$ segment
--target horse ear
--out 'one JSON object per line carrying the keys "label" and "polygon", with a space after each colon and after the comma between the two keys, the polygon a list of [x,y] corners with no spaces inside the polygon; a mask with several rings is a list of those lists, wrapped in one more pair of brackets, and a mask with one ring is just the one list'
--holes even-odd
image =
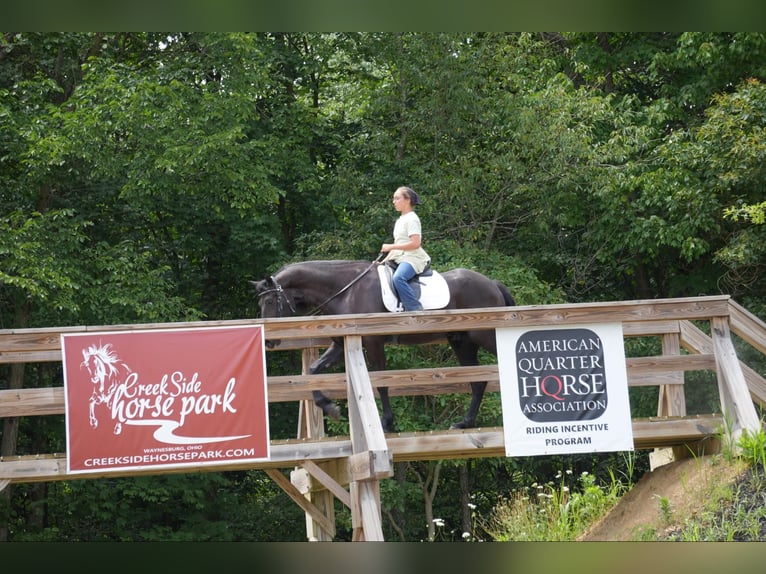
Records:
{"label": "horse ear", "polygon": [[268,279],[264,279],[257,281],[249,280],[249,283],[254,286],[256,292],[259,293],[267,289],[268,285]]}

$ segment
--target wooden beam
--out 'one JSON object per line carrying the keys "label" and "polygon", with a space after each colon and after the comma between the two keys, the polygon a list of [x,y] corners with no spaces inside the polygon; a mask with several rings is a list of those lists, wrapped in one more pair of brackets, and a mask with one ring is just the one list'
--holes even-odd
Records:
{"label": "wooden beam", "polygon": [[346,337],[344,347],[346,368],[348,375],[348,406],[351,437],[354,454],[361,454],[369,451],[378,453],[372,460],[374,467],[372,471],[375,476],[379,477],[387,473],[392,474],[389,457],[384,455],[388,450],[380,418],[364,356],[361,337],[357,336]]}
{"label": "wooden beam", "polygon": [[711,322],[711,330],[713,343],[718,369],[719,391],[723,413],[727,417],[732,417],[731,422],[734,426],[734,437],[736,441],[738,431],[758,432],[762,427],[749,394],[746,382],[730,336],[727,317],[712,317]]}
{"label": "wooden beam", "polygon": [[730,312],[730,330],[739,336],[763,354],[766,354],[766,323],[732,300],[729,302]]}
{"label": "wooden beam", "polygon": [[562,325],[605,322],[641,323],[657,321],[660,326],[666,321],[708,319],[714,316],[728,316],[730,296],[709,296],[703,297],[548,305],[539,305],[459,310],[442,310],[426,311],[415,314],[402,313],[396,314],[388,313],[260,319],[119,325],[62,327],[0,330],[0,352],[60,351],[60,334],[108,331],[133,331],[137,330],[207,328],[225,326],[264,325],[267,339],[313,341],[325,341],[329,338],[350,335],[406,335],[414,333],[446,333],[458,330],[494,329],[500,327]]}
{"label": "wooden beam", "polygon": [[[666,385],[661,385],[659,389],[659,394],[657,416],[682,416],[686,414],[686,404],[683,384],[684,382],[684,376],[683,369],[679,369],[667,368],[667,373],[671,378],[675,379],[674,384]],[[678,333],[670,333],[662,336],[662,347],[663,357],[665,357],[681,359],[680,348],[680,337]],[[702,355],[698,355],[695,357],[706,358],[712,363],[713,369],[715,366],[715,361],[714,357]],[[690,360],[684,357],[684,364],[688,364]]]}
{"label": "wooden beam", "polygon": [[[713,346],[712,339],[700,329],[690,322],[682,322],[681,345],[692,353],[713,353]],[[751,398],[754,402],[764,408],[766,408],[766,380],[761,375],[745,364],[740,361],[740,367],[745,377]]]}
{"label": "wooden beam", "polygon": [[365,481],[357,481],[350,483],[356,486],[358,493],[355,499],[359,501],[359,508],[361,512],[361,520],[363,528],[363,540],[369,542],[384,541],[382,527],[380,497],[380,483],[376,480],[369,480]]}
{"label": "wooden beam", "polygon": [[[346,371],[348,375],[348,414],[353,454],[349,465],[356,464],[355,470],[351,472],[350,494],[352,515],[352,536],[353,540],[376,541],[383,541],[379,479],[393,475],[392,459],[388,449],[365,360],[361,336],[354,335],[345,337],[344,347]],[[360,457],[366,461],[368,468],[360,469]]]}
{"label": "wooden beam", "polygon": [[[505,457],[503,427],[440,430],[408,433],[392,433],[385,436],[395,463],[401,461],[501,457]],[[290,468],[304,464],[307,459],[316,462],[352,456],[350,437],[328,437],[317,441],[296,440],[272,441],[270,461],[266,461],[172,469],[173,473],[225,471],[276,468]],[[719,415],[695,415],[683,417],[656,417],[632,420],[632,427],[635,449],[644,449],[685,444],[718,435],[723,430],[723,417]],[[156,474],[156,470],[67,475],[66,470],[66,454],[29,455],[0,458],[0,481],[25,482],[102,478],[114,476],[130,476]]]}
{"label": "wooden beam", "polygon": [[[387,387],[391,396],[418,396],[470,392],[470,382],[481,381],[488,382],[487,392],[499,392],[499,377],[497,365],[480,365],[482,366],[428,368],[405,370],[375,371],[367,373],[374,388]],[[323,432],[323,420],[320,410],[313,405],[311,391],[320,389],[330,398],[347,398],[347,376],[341,372],[331,374],[275,376],[267,379],[269,402],[303,401],[299,415],[299,437],[315,438]],[[708,352],[701,354],[626,358],[626,366],[629,386],[679,385],[683,383],[673,371],[716,369],[711,341]],[[0,390],[0,417],[64,414],[65,403],[63,386],[33,389]],[[743,366],[749,385],[762,389],[763,396],[766,401],[766,382],[755,372]]]}
{"label": "wooden beam", "polygon": [[20,389],[0,390],[0,418],[5,417],[32,416],[64,414],[65,410],[64,387],[46,387],[44,388]]}
{"label": "wooden beam", "polygon": [[351,507],[350,495],[337,481],[311,460],[305,460],[300,464],[304,469],[347,507]]}
{"label": "wooden beam", "polygon": [[334,522],[330,520],[311,502],[277,469],[264,469],[264,472],[282,488],[284,492],[305,511],[316,522],[320,524],[323,529],[329,533],[331,537],[335,537],[335,527]]}

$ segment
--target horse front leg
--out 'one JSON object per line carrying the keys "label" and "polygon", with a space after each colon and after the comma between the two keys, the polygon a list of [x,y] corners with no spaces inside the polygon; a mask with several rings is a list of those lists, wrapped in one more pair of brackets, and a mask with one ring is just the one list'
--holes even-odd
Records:
{"label": "horse front leg", "polygon": [[[309,366],[309,374],[316,374],[336,364],[343,359],[344,351],[343,345],[334,341],[323,354]],[[315,404],[322,409],[324,415],[335,420],[340,418],[341,411],[338,405],[319,390],[313,390],[312,394]]]}
{"label": "horse front leg", "polygon": [[89,423],[92,428],[98,428],[98,421],[95,415],[95,411],[96,399],[92,395],[89,400]]}
{"label": "horse front leg", "polygon": [[[364,338],[364,345],[367,352],[367,357],[372,370],[377,371],[384,371],[386,367],[386,362],[384,342],[382,338],[376,337]],[[377,390],[381,405],[381,424],[384,432],[389,433],[396,432],[395,425],[395,419],[389,395],[389,389],[386,387],[378,387]]]}

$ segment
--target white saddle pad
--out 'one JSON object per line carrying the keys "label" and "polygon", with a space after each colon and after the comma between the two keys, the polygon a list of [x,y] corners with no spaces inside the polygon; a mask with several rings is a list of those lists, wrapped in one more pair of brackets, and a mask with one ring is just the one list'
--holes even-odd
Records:
{"label": "white saddle pad", "polygon": [[[449,288],[443,276],[433,269],[432,274],[425,276],[419,276],[417,280],[420,284],[421,290],[420,302],[424,310],[445,308],[449,303],[450,299]],[[392,312],[400,312],[404,310],[397,296],[392,283],[393,269],[386,264],[377,265],[377,270],[380,278],[382,299],[386,308]]]}

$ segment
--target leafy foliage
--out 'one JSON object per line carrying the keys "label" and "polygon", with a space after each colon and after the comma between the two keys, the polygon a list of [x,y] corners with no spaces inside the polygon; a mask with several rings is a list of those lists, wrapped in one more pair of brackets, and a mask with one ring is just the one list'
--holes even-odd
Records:
{"label": "leafy foliage", "polygon": [[[729,293],[755,311],[764,309],[764,144],[766,35],[753,33],[0,33],[0,325],[6,329],[69,324],[92,325],[254,317],[258,308],[247,284],[288,261],[310,258],[373,258],[393,229],[390,193],[400,184],[412,185],[423,198],[424,243],[438,270],[471,267],[508,285],[519,305]],[[258,540],[302,538],[302,514],[267,480],[255,472],[15,486],[5,510],[13,539],[80,540]],[[474,516],[490,512],[499,493],[533,482],[545,485],[565,463],[554,459],[442,462],[429,510],[418,480],[435,473],[435,465],[410,466],[383,491],[391,537],[409,541],[473,531],[468,504],[475,505]],[[443,427],[464,407],[465,395],[448,395],[395,400],[398,421],[407,430]],[[22,421],[14,452],[32,452],[64,443],[59,419],[35,426]],[[446,363],[453,360],[444,347],[388,350],[392,368]],[[689,408],[703,412],[714,400],[714,381],[690,379]],[[22,370],[24,387],[55,386],[57,369],[30,364]],[[297,408],[273,406],[271,428],[280,437],[293,436]],[[634,416],[648,416],[656,412],[656,389],[630,389]],[[605,478],[620,462],[608,457],[578,459],[573,466]],[[269,357],[269,372],[293,373],[301,362],[293,356]],[[501,418],[498,397],[488,397],[481,414],[488,425]],[[10,368],[0,367],[0,389],[8,386]],[[290,525],[275,533],[272,524],[283,521]],[[445,524],[439,532],[427,513]],[[330,432],[346,431],[342,420]],[[633,356],[646,352],[637,341]]]}

